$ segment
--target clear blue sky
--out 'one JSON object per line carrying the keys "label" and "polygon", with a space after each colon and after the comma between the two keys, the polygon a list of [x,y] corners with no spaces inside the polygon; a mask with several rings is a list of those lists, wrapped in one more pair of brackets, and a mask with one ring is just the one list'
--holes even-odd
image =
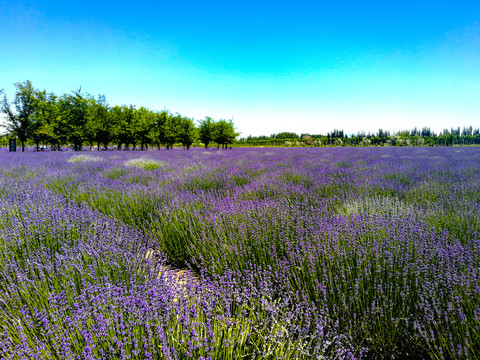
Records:
{"label": "clear blue sky", "polygon": [[159,1],[149,4],[138,1],[0,1],[0,85],[11,99],[14,93],[13,83],[32,79],[33,86],[60,94],[80,88],[91,94],[105,94],[111,105],[132,104],[158,110],[166,109],[199,119],[207,115],[217,118],[232,118],[242,136],[274,133],[282,131],[325,133],[336,128],[350,133],[362,130],[375,131],[379,128],[395,130],[426,126],[439,130],[445,127],[470,125],[480,128],[480,1],[302,1],[180,1]]}

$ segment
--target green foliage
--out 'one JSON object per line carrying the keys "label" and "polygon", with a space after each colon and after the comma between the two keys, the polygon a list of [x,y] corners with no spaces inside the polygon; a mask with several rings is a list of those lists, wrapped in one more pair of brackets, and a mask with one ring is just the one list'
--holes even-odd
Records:
{"label": "green foliage", "polygon": [[118,144],[118,148],[121,149],[124,145],[126,149],[131,145],[135,146],[135,141],[134,122],[133,120],[135,109],[132,105],[128,106],[124,105],[125,106],[116,106],[112,108],[111,114],[113,119],[115,119],[115,125],[113,137],[115,142]]}
{"label": "green foliage", "polygon": [[342,168],[350,168],[351,166],[352,165],[348,162],[342,161],[344,162],[340,162],[335,165]]}
{"label": "green foliage", "polygon": [[133,118],[133,130],[136,143],[140,143],[141,150],[147,149],[148,143],[151,143],[151,131],[155,126],[156,117],[154,113],[148,110],[144,107],[142,107],[135,111]]}
{"label": "green foliage", "polygon": [[174,144],[179,140],[178,137],[180,125],[181,117],[178,113],[176,116],[170,114],[164,117],[164,121],[161,127],[160,136],[160,142],[165,146],[167,150],[172,149]]}
{"label": "green foliage", "polygon": [[281,133],[275,134],[271,137],[273,137],[276,139],[281,139],[285,140],[290,139],[298,139],[300,138],[299,135],[293,132],[279,132]]}
{"label": "green foliage", "polygon": [[192,120],[191,119],[182,117],[179,122],[178,133],[178,138],[181,143],[185,149],[189,149],[194,142],[198,138],[198,133]]}
{"label": "green foliage", "polygon": [[117,167],[107,171],[102,174],[103,176],[112,180],[116,180],[119,179],[128,174],[128,172],[126,169]]}
{"label": "green foliage", "polygon": [[[20,140],[22,151],[24,151],[26,141],[31,137],[31,133],[34,127],[34,121],[33,116],[36,110],[35,103],[35,91],[31,83],[28,79],[25,83],[15,83],[16,92],[13,104],[9,103],[6,94],[1,102],[0,109],[6,116],[7,124],[7,128],[11,134],[15,136]],[[12,105],[14,105],[16,111],[12,110]]]}
{"label": "green foliage", "polygon": [[88,118],[87,111],[88,113],[88,102],[89,100],[86,95],[82,94],[80,90],[72,92],[72,94],[62,96],[59,101],[59,107],[61,115],[65,121],[66,129],[67,127],[68,141],[73,144],[73,149],[76,151],[82,150],[84,141],[86,141],[87,137],[86,125]]}
{"label": "green foliage", "polygon": [[115,118],[111,116],[110,110],[106,101],[105,96],[99,96],[97,100],[92,98],[88,99],[87,117],[87,121],[85,125],[86,141],[90,143],[90,147],[92,147],[95,141],[97,144],[97,148],[100,149],[100,145],[102,144],[105,150],[107,148],[109,143],[113,140],[114,131],[113,130],[116,124]]}
{"label": "green foliage", "polygon": [[195,126],[192,120],[177,113],[173,115],[165,110],[158,112],[142,107],[136,109],[133,105],[109,106],[104,95],[99,95],[97,99],[87,94],[82,94],[80,90],[58,97],[54,94],[34,89],[31,82],[28,80],[23,83],[16,83],[16,94],[12,104],[5,95],[0,104],[0,111],[6,115],[8,133],[19,139],[23,151],[28,141],[34,143],[38,151],[41,145],[49,144],[52,150],[59,150],[64,145],[71,145],[74,150],[81,150],[87,142],[91,149],[96,142],[98,148],[107,149],[109,145],[116,144],[119,149],[136,149],[138,145],[143,151],[151,146],[159,148],[163,145],[167,150],[179,143],[186,149],[202,141],[206,149],[214,141],[218,147],[226,148],[234,143],[238,146],[283,146],[287,147],[324,146],[435,146],[480,145],[480,129],[471,127],[445,129],[438,135],[429,128],[404,130],[393,134],[380,128],[376,133],[361,132],[347,136],[342,130],[334,130],[326,135],[298,134],[294,132],[282,132],[268,136],[249,136],[236,143],[237,134],[232,120],[221,119],[217,121],[207,116]]}
{"label": "green foliage", "polygon": [[299,185],[301,185],[307,188],[313,187],[314,183],[308,176],[289,172],[286,172],[282,174],[281,179],[283,181],[288,184]]}
{"label": "green foliage", "polygon": [[38,152],[40,144],[50,144],[53,149],[57,149],[68,140],[66,132],[63,128],[63,125],[59,113],[57,98],[53,93],[47,94],[46,91],[37,91],[35,99],[36,103],[36,111],[34,114],[34,122],[32,128],[32,133],[31,138],[35,143]]}
{"label": "green foliage", "polygon": [[200,120],[199,123],[199,137],[200,141],[204,144],[206,150],[211,141],[213,141],[214,137],[215,122],[212,118],[207,116],[204,120]]}
{"label": "green foliage", "polygon": [[227,120],[221,119],[214,124],[213,131],[213,140],[219,145],[217,146],[222,146],[226,148],[228,144],[233,144],[234,140],[239,134],[235,132],[235,129],[232,120]]}

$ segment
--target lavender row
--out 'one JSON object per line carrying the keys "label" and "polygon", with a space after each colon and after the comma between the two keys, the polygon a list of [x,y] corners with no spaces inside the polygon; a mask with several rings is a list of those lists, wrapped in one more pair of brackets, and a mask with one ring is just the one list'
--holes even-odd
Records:
{"label": "lavender row", "polygon": [[[480,154],[477,148],[445,149],[334,149],[240,149],[233,151],[148,152],[142,156],[133,153],[97,154],[33,154],[2,162],[3,177],[11,183],[3,189],[5,194],[35,193],[34,187],[48,193],[53,190],[65,205],[57,205],[58,212],[80,206],[86,214],[93,209],[94,219],[102,218],[138,232],[143,237],[134,243],[144,249],[131,252],[127,258],[135,263],[127,272],[141,284],[159,282],[151,269],[165,266],[188,267],[198,274],[188,283],[195,295],[189,295],[186,303],[179,302],[176,281],[164,281],[162,285],[174,293],[165,304],[175,307],[177,316],[194,303],[217,324],[211,343],[197,340],[195,352],[189,353],[173,340],[167,349],[176,349],[173,358],[208,356],[219,358],[281,354],[286,358],[346,357],[357,358],[478,358],[480,302],[479,259]],[[235,338],[231,326],[245,336],[228,356],[220,352],[219,341]],[[160,254],[160,260],[146,267],[143,253],[148,247]],[[95,236],[87,231],[83,236],[83,243],[95,244]],[[113,255],[104,259],[107,264],[119,262]],[[12,186],[12,180],[23,178],[24,184]],[[76,249],[76,245],[64,239],[65,247]],[[112,277],[109,282],[116,287],[121,279]],[[224,318],[235,319],[237,325],[229,325]],[[59,233],[69,234],[59,225],[55,225]],[[211,304],[223,304],[220,318],[218,308]],[[138,297],[148,302],[149,298],[140,292]],[[28,258],[32,255],[22,253],[18,258]],[[124,249],[114,241],[112,248]],[[153,332],[152,338],[158,339],[160,332]],[[94,262],[90,269],[103,267]],[[160,314],[144,322],[150,324]],[[8,200],[3,208],[11,208]],[[192,324],[202,323],[189,318]]]}
{"label": "lavender row", "polygon": [[[17,173],[15,180],[9,175],[1,177],[0,234],[2,253],[0,260],[1,283],[0,292],[0,357],[7,359],[182,359],[187,358],[198,359],[235,358],[251,356],[296,358],[306,353],[307,344],[313,344],[312,339],[290,338],[290,319],[273,300],[263,296],[254,301],[237,301],[232,293],[224,291],[208,280],[182,276],[165,266],[164,256],[155,249],[156,244],[141,231],[105,216],[84,206],[67,201],[64,197],[25,181],[30,175]],[[245,315],[255,310],[255,321]],[[316,354],[320,354],[326,350],[319,345]]]}

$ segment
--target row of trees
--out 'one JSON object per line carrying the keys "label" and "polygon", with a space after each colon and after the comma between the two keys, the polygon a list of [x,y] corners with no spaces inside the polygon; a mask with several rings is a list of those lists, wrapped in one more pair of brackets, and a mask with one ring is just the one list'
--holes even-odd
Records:
{"label": "row of trees", "polygon": [[[120,149],[145,149],[149,147],[172,149],[175,144],[180,144],[188,150],[194,143],[202,143],[206,148],[212,143],[225,148],[234,143],[238,135],[231,120],[214,120],[209,116],[195,124],[193,120],[177,113],[173,115],[167,111],[152,111],[144,107],[136,108],[132,106],[109,106],[104,95],[100,95],[96,98],[79,90],[59,97],[52,93],[35,89],[30,81],[15,84],[16,92],[13,101],[9,102],[5,94],[0,102],[0,113],[5,114],[8,136],[18,138],[23,152],[27,143],[34,144],[38,150],[41,145],[47,145],[52,149],[59,149],[66,144],[76,150],[80,150],[85,146],[107,149],[108,145],[115,145]],[[374,133],[361,133],[346,135],[343,130],[334,130],[326,135],[298,134],[291,132],[284,132],[267,136],[248,137],[239,140],[238,145],[249,146],[430,146],[443,146],[480,144],[480,131],[471,127],[444,129],[439,135],[427,127],[391,133],[381,129]]]}
{"label": "row of trees", "polygon": [[104,95],[100,95],[96,98],[79,90],[59,97],[52,93],[35,89],[29,80],[23,83],[15,83],[16,93],[13,101],[9,102],[5,93],[0,104],[0,112],[6,115],[6,127],[10,136],[17,138],[23,151],[28,141],[36,145],[37,151],[42,143],[55,150],[67,145],[78,151],[87,146],[107,149],[110,144],[114,144],[120,149],[145,149],[151,146],[159,148],[163,146],[167,149],[172,149],[175,144],[180,144],[188,150],[194,143],[200,141],[207,147],[213,142],[225,148],[234,142],[237,136],[232,120],[214,120],[209,116],[195,124],[193,120],[177,113],[173,115],[167,111],[152,111],[144,107],[136,108],[132,106],[109,106]]}
{"label": "row of trees", "polygon": [[380,129],[375,133],[368,133],[360,132],[356,134],[347,135],[341,130],[334,130],[326,135],[297,134],[293,132],[284,132],[267,136],[248,137],[240,139],[238,144],[245,146],[441,146],[464,145],[480,145],[480,129],[469,126],[462,129],[459,127],[444,130],[438,134],[427,127],[420,129],[415,128],[411,130],[406,130],[393,133]]}

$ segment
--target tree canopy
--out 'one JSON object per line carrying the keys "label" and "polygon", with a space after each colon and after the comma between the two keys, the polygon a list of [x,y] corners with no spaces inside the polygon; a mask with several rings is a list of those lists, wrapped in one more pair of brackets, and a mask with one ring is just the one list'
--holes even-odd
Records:
{"label": "tree canopy", "polygon": [[32,131],[34,131],[34,126],[33,126],[36,101],[35,96],[35,91],[30,80],[23,83],[15,83],[16,91],[15,97],[12,104],[9,102],[5,93],[5,95],[1,103],[1,111],[7,116],[7,128],[10,133],[18,138],[21,144],[22,151],[24,151],[26,142],[30,138],[32,138]]}
{"label": "tree canopy", "polygon": [[19,139],[23,152],[28,141],[33,142],[38,151],[40,144],[47,145],[54,151],[62,146],[70,146],[75,150],[81,150],[86,146],[106,149],[113,144],[119,149],[146,149],[151,146],[159,148],[163,146],[167,149],[171,149],[177,144],[181,144],[184,149],[189,149],[194,143],[202,141],[206,148],[212,141],[223,147],[233,143],[238,135],[235,131],[233,121],[223,119],[216,121],[209,116],[199,122],[197,127],[194,120],[177,113],[173,114],[167,111],[153,111],[143,107],[137,109],[134,105],[110,106],[107,101],[105,95],[100,95],[96,98],[80,89],[59,97],[52,93],[35,89],[29,80],[23,83],[15,83],[16,92],[13,102],[9,102],[5,93],[0,104],[0,111],[6,115],[8,134]]}

